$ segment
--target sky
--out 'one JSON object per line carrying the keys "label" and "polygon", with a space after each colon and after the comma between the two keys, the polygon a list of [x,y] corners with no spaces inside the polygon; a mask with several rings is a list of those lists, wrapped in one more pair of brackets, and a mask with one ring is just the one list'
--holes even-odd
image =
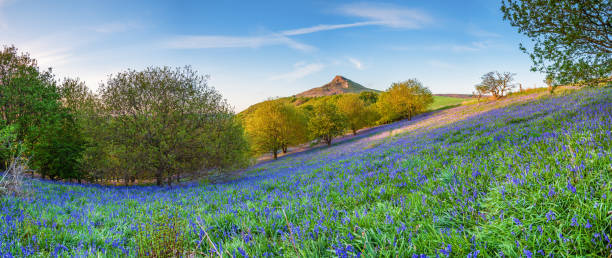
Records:
{"label": "sky", "polygon": [[394,82],[417,78],[434,93],[471,93],[483,74],[493,70],[516,73],[516,81],[525,88],[544,85],[542,74],[530,71],[531,59],[517,48],[520,42],[529,46],[531,41],[503,20],[499,1],[488,0],[456,1],[400,1],[368,2],[315,0],[311,1],[136,1],[94,0],[60,1],[0,0],[0,45],[15,45],[20,51],[27,52],[44,68],[51,67],[58,78],[80,78],[94,91],[113,74],[130,69],[140,70],[150,66],[191,66],[200,73],[210,76],[209,84],[217,89],[238,112],[253,104],[271,97],[290,96],[331,81],[335,75],[341,75],[372,89],[385,90]]}

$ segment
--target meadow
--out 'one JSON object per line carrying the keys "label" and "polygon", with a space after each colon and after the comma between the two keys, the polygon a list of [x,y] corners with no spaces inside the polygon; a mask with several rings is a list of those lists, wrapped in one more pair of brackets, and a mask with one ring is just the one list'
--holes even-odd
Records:
{"label": "meadow", "polygon": [[610,256],[612,246],[612,88],[569,91],[483,112],[465,119],[446,124],[438,123],[382,138],[366,138],[290,156],[250,168],[241,178],[220,184],[202,183],[170,188],[151,186],[110,187],[30,180],[32,193],[24,198],[12,197],[0,199],[0,257],[100,257],[133,256],[314,257],[328,256],[349,257],[398,257],[579,256]]}
{"label": "meadow", "polygon": [[428,110],[436,110],[460,105],[464,102],[468,102],[474,99],[461,98],[444,96],[433,96],[434,101],[433,102],[428,108]]}

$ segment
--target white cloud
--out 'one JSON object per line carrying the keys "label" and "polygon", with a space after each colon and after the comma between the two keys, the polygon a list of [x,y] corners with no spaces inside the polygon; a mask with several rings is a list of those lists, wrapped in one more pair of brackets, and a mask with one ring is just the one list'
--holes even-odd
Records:
{"label": "white cloud", "polygon": [[273,45],[284,45],[297,50],[306,51],[316,49],[309,45],[298,42],[289,38],[289,36],[303,35],[317,32],[341,29],[346,28],[368,26],[384,26],[396,28],[416,29],[432,22],[432,18],[427,14],[419,10],[392,5],[356,4],[351,5],[345,5],[340,8],[340,12],[344,15],[368,19],[365,21],[342,24],[321,24],[309,27],[280,31],[282,32],[258,36],[234,36],[212,35],[182,36],[177,36],[166,41],[163,45],[168,48],[189,49],[220,48],[256,48]]}
{"label": "white cloud", "polygon": [[142,27],[139,23],[133,22],[112,22],[110,23],[102,24],[91,28],[93,30],[100,33],[116,33],[123,32]]}
{"label": "white cloud", "polygon": [[428,63],[427,64],[432,67],[442,69],[452,69],[456,68],[456,66],[450,63],[444,61],[436,60],[430,60],[426,62]]}
{"label": "white cloud", "polygon": [[297,50],[306,51],[314,50],[314,47],[298,42],[282,35],[270,34],[271,35],[247,37],[235,36],[177,36],[165,42],[164,45],[169,48],[188,49],[222,48],[256,48],[273,45],[284,45]]}
{"label": "white cloud", "polygon": [[488,49],[492,47],[492,43],[489,41],[478,41],[465,44],[439,44],[424,46],[419,46],[415,45],[411,46],[392,46],[391,49],[401,51],[420,51],[424,50],[431,51],[450,51],[458,53],[470,52],[474,52],[483,50]]}
{"label": "white cloud", "polygon": [[53,67],[70,63],[79,58],[75,53],[77,49],[91,41],[92,39],[84,37],[78,36],[77,33],[71,32],[60,33],[44,36],[33,39],[16,42],[21,51],[28,52],[32,56],[36,58],[39,64],[43,67]]}
{"label": "white cloud", "polygon": [[473,24],[472,24],[468,26],[467,33],[474,36],[478,37],[489,38],[497,38],[501,37],[501,35],[493,32],[490,32],[480,28]]}
{"label": "white cloud", "polygon": [[363,70],[364,68],[362,62],[354,58],[348,58],[349,62],[353,64],[355,68],[359,70]]}
{"label": "white cloud", "polygon": [[420,28],[427,24],[431,23],[433,20],[428,14],[420,10],[402,7],[394,5],[384,4],[359,3],[357,4],[351,4],[340,7],[341,12],[347,15],[359,17],[368,19],[370,23],[389,27],[400,28],[415,29]]}
{"label": "white cloud", "polygon": [[303,64],[299,65],[299,63],[296,65],[294,70],[286,73],[272,76],[268,79],[273,80],[279,80],[294,81],[301,78],[305,77],[308,75],[312,74],[321,70],[325,67],[325,65],[321,63]]}
{"label": "white cloud", "polygon": [[359,22],[344,24],[328,25],[330,24],[323,24],[310,27],[302,28],[291,30],[282,31],[281,33],[284,35],[289,36],[307,34],[322,31],[341,29],[344,28],[357,27],[380,24],[379,22],[373,21],[368,21],[366,22]]}
{"label": "white cloud", "polygon": [[2,31],[8,29],[8,24],[6,20],[5,19],[2,8],[6,6],[13,0],[0,0],[0,31]]}

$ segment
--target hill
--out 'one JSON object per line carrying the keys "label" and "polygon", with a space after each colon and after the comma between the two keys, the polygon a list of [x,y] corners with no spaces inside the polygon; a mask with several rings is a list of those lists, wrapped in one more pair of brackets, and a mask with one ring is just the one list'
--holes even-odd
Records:
{"label": "hill", "polygon": [[381,127],[376,135],[302,153],[262,164],[240,173],[240,178],[217,184],[190,185],[172,188],[148,186],[114,188],[31,180],[35,193],[27,198],[0,198],[0,244],[0,250],[13,256],[136,256],[166,249],[183,254],[237,253],[242,256],[290,256],[319,257],[334,255],[374,257],[422,255],[432,257],[503,256],[516,257],[537,253],[543,256],[583,256],[606,257],[610,252],[610,213],[612,206],[609,133],[612,129],[612,89],[589,89],[563,92],[551,96],[544,92],[513,96],[502,100],[462,106],[426,114],[411,121],[403,121]]}
{"label": "hill", "polygon": [[[310,105],[315,105],[317,102],[331,100],[336,100],[340,95],[348,93],[358,93],[367,91],[379,93],[382,92],[377,90],[368,88],[342,76],[338,75],[332,79],[332,81],[320,87],[313,88],[289,97],[283,97],[276,99],[279,101],[283,101],[297,106]],[[460,104],[474,97],[469,94],[434,94],[434,101],[429,108],[429,110],[435,110]],[[252,105],[238,114],[239,117],[244,117],[254,112],[261,102]]]}
{"label": "hill", "polygon": [[379,92],[381,91],[368,88],[357,83],[342,76],[338,75],[332,79],[332,81],[320,87],[314,88],[295,95],[297,97],[317,97],[334,95],[346,93],[358,93],[366,91]]}

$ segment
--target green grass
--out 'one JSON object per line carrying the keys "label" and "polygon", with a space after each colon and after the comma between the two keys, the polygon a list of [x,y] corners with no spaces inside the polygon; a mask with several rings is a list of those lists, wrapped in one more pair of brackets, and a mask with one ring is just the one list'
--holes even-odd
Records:
{"label": "green grass", "polygon": [[310,152],[251,168],[242,180],[221,184],[206,184],[171,188],[147,187],[98,187],[33,180],[34,190],[30,198],[0,198],[0,256],[55,257],[115,257],[153,255],[164,256],[233,256],[312,257],[346,256],[377,257],[407,257],[422,254],[432,257],[495,257],[503,254],[508,257],[543,257],[608,257],[612,248],[612,160],[612,89],[589,89],[562,93],[488,111],[471,118],[444,126],[406,133],[377,141],[354,141]]}
{"label": "green grass", "polygon": [[441,109],[448,108],[460,105],[464,102],[466,101],[470,101],[471,99],[442,96],[434,96],[434,102],[430,105],[429,110],[437,110]]}

